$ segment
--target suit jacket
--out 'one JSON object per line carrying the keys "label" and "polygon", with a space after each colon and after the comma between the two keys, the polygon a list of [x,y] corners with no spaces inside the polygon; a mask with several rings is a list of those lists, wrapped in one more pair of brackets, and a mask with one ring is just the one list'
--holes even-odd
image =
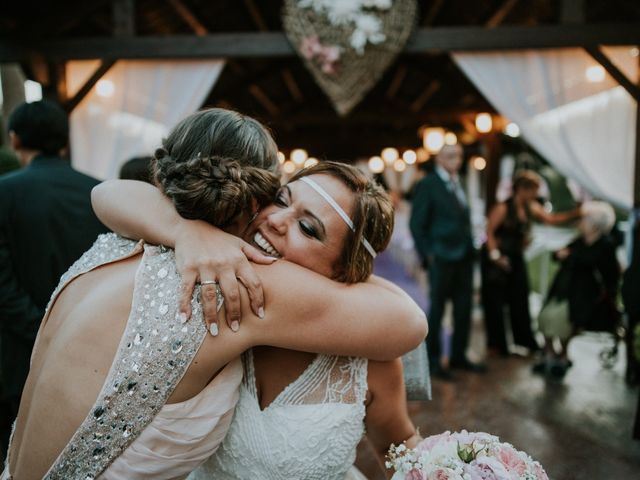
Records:
{"label": "suit jacket", "polygon": [[428,175],[417,184],[413,200],[410,221],[410,227],[416,248],[422,258],[426,260],[429,256],[450,261],[459,260],[469,255],[473,250],[473,245],[471,232],[470,213],[468,206],[460,203],[456,196],[437,173],[433,172]]}
{"label": "suit jacket", "polygon": [[3,382],[8,394],[21,391],[20,378],[27,375],[21,369],[28,368],[28,364],[20,366],[19,358],[28,357],[48,301],[61,276],[81,254],[91,246],[98,234],[109,231],[97,218],[93,212],[90,201],[90,191],[99,181],[73,169],[67,160],[57,157],[37,156],[27,168],[0,177],[0,334],[2,359],[1,363]]}

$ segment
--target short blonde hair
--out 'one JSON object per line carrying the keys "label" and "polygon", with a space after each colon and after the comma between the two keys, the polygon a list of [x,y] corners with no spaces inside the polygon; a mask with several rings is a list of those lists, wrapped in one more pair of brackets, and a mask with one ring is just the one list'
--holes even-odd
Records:
{"label": "short blonde hair", "polygon": [[614,225],[615,225],[616,217],[614,210],[610,204],[602,201],[588,201],[583,204],[581,208],[583,219],[595,227],[604,235],[610,233]]}

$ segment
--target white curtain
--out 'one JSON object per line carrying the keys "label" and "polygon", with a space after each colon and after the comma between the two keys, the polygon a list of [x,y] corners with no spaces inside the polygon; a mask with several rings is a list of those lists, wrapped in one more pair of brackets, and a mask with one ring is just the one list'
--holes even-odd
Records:
{"label": "white curtain", "polygon": [[[467,53],[454,53],[453,58],[462,70],[497,110],[519,126],[524,138],[565,176],[573,179],[594,195],[622,207],[631,208],[633,201],[633,186],[636,116],[636,102],[596,61],[581,48],[509,52]],[[605,52],[616,66],[636,84],[638,77],[638,49],[630,47],[605,48]]]}
{"label": "white curtain", "polygon": [[[136,61],[120,60],[112,67],[73,111],[70,119],[72,163],[79,170],[101,179],[117,177],[121,165],[130,158],[137,156],[151,155],[160,144],[161,140],[179,120],[200,108],[222,71],[225,60],[179,61]],[[94,60],[67,63],[67,79],[71,95],[91,75],[97,64]]]}

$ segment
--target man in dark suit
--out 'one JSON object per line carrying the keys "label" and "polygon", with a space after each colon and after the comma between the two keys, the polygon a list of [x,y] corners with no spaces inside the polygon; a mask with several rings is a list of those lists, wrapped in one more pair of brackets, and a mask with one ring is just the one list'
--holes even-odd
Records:
{"label": "man in dark suit", "polygon": [[3,400],[9,411],[1,417],[3,441],[7,442],[8,428],[15,417],[21,394],[28,372],[32,347],[47,303],[60,277],[81,254],[90,247],[99,234],[107,231],[94,214],[90,202],[90,191],[99,181],[73,169],[68,160],[60,156],[67,146],[69,129],[67,115],[58,105],[46,100],[18,106],[10,116],[8,126],[11,144],[18,156],[23,169],[0,177],[0,372],[2,376]]}
{"label": "man in dark suit", "polygon": [[419,182],[415,190],[410,222],[410,227],[417,250],[428,270],[430,287],[430,309],[428,313],[429,331],[427,344],[433,376],[446,379],[451,378],[450,373],[441,365],[441,325],[446,301],[451,298],[453,302],[453,312],[454,328],[450,366],[472,371],[481,371],[483,367],[470,362],[466,357],[471,318],[473,265],[474,249],[472,241],[469,206],[458,175],[463,159],[463,151],[461,145],[445,145],[435,157],[436,170]]}

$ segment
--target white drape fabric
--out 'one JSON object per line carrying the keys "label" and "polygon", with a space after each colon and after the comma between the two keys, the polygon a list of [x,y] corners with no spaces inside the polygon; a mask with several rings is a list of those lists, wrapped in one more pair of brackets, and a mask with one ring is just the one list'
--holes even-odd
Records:
{"label": "white drape fabric", "polygon": [[[225,60],[213,60],[191,61],[135,61],[119,60],[74,110],[70,119],[72,164],[79,170],[101,179],[117,177],[120,166],[129,159],[136,156],[152,155],[163,137],[185,116],[199,109],[219,77]],[[95,62],[68,62],[67,75],[70,84],[79,84],[95,66]]]}
{"label": "white drape fabric", "polygon": [[[456,53],[452,56],[461,69],[497,110],[519,126],[524,138],[531,145],[562,173],[577,182],[594,195],[625,208],[632,207],[636,118],[636,101],[581,48],[477,53]],[[605,53],[632,81],[637,83],[638,73],[637,49],[629,47],[605,48]]]}

